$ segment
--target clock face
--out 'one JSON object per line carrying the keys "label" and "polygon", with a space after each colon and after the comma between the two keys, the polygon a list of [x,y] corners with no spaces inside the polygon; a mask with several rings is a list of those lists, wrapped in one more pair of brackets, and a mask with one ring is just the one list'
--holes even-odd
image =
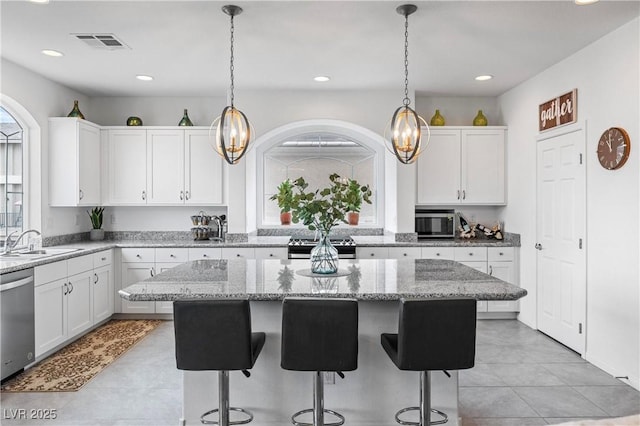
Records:
{"label": "clock face", "polygon": [[624,129],[615,127],[613,127],[604,131],[598,142],[597,151],[598,160],[603,167],[609,170],[617,169],[624,165],[628,158],[630,153],[630,140],[628,135]]}

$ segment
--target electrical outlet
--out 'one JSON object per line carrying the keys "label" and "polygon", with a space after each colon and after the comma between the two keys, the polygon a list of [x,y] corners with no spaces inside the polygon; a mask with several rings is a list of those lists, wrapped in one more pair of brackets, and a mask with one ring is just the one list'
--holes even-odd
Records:
{"label": "electrical outlet", "polygon": [[80,214],[76,214],[75,217],[75,225],[78,226],[80,225]]}
{"label": "electrical outlet", "polygon": [[113,214],[111,214],[110,217],[110,222],[111,224],[115,224],[117,223],[116,218],[117,217]]}

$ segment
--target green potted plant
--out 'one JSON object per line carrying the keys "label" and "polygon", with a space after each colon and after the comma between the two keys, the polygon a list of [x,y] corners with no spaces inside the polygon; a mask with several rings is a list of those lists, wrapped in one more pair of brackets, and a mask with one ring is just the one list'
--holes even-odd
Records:
{"label": "green potted plant", "polygon": [[103,221],[103,217],[104,207],[94,207],[91,211],[87,211],[90,218],[92,224],[92,228],[90,232],[90,240],[95,241],[104,239],[104,230],[101,229]]}
{"label": "green potted plant", "polygon": [[[347,194],[348,182],[335,173],[329,176],[330,186],[325,188],[308,191],[308,183],[301,177],[293,181],[294,195],[292,214],[292,221],[296,223],[301,222],[311,230],[316,231],[320,234],[318,245],[312,249],[311,256],[312,272],[328,274],[337,272],[337,265],[338,261],[337,250],[331,245],[328,236],[331,229],[341,223],[347,223],[345,217],[349,209]],[[370,203],[369,197],[362,196],[363,201]],[[362,187],[356,182],[362,192]]]}
{"label": "green potted plant", "polygon": [[359,219],[359,214],[362,206],[362,202],[364,201],[371,205],[370,196],[371,198],[372,192],[368,185],[362,186],[355,180],[349,179],[346,184],[345,195],[345,200],[347,204],[348,213],[347,218],[348,225],[358,225]]}
{"label": "green potted plant", "polygon": [[292,216],[291,211],[293,207],[294,199],[292,183],[288,178],[277,187],[278,192],[271,197],[270,196],[270,200],[276,200],[280,210],[280,219],[281,225],[290,225]]}

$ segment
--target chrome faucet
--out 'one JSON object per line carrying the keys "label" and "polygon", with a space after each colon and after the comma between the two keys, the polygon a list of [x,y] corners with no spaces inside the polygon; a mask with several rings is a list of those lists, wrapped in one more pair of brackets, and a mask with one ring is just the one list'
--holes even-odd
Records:
{"label": "chrome faucet", "polygon": [[34,229],[30,229],[21,233],[12,244],[11,239],[12,235],[13,235],[19,231],[14,231],[7,235],[4,244],[4,250],[3,255],[10,255],[17,245],[20,240],[28,233],[34,233],[41,236],[41,233]]}

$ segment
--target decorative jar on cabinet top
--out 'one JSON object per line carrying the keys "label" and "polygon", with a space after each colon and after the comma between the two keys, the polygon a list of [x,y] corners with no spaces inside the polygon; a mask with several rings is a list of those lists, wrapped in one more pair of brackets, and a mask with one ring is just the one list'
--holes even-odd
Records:
{"label": "decorative jar on cabinet top", "polygon": [[193,124],[188,115],[188,110],[186,109],[184,109],[184,113],[182,118],[178,124],[178,126],[193,126]]}
{"label": "decorative jar on cabinet top", "polygon": [[476,116],[473,121],[473,125],[476,126],[486,126],[488,125],[488,121],[486,117],[484,115],[482,111],[483,110],[478,110],[478,114]]}
{"label": "decorative jar on cabinet top", "polygon": [[72,110],[70,112],[67,117],[75,117],[83,119],[85,118],[81,111],[79,110],[78,101],[79,100],[74,100],[74,106]]}
{"label": "decorative jar on cabinet top", "polygon": [[430,121],[430,125],[433,126],[444,126],[445,124],[445,120],[443,116],[440,113],[439,109],[436,109],[435,113],[431,119]]}

